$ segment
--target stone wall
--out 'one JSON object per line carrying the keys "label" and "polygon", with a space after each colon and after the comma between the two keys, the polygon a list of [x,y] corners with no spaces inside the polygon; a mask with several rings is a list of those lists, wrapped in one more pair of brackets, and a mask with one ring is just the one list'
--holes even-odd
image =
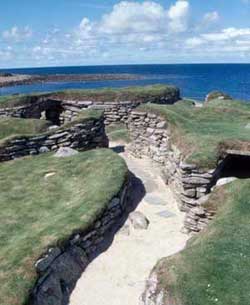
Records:
{"label": "stone wall", "polygon": [[136,108],[140,103],[131,101],[111,102],[79,101],[61,101],[61,104],[64,110],[61,114],[60,119],[62,123],[69,122],[77,116],[79,112],[83,109],[91,109],[102,110],[104,111],[105,123],[107,125],[118,122],[122,122],[126,123],[128,119],[129,114],[131,113],[132,109]]}
{"label": "stone wall", "polygon": [[[44,112],[52,113],[57,116],[57,114],[59,118],[61,112],[63,111],[60,101],[52,100],[46,96],[44,97],[32,96],[34,97],[30,97],[27,103],[21,106],[16,106],[8,108],[1,108],[0,111],[0,117],[8,117],[25,118],[29,118],[40,119]],[[59,123],[59,121],[57,122],[53,122],[55,123]]]}
{"label": "stone wall", "polygon": [[128,177],[128,179],[117,196],[113,198],[103,213],[87,231],[72,235],[63,247],[57,247],[51,248],[37,261],[35,265],[38,277],[36,284],[30,296],[29,304],[34,305],[68,305],[70,295],[74,288],[77,281],[87,266],[91,261],[93,255],[101,246],[106,236],[122,215],[127,203],[129,199],[129,194],[130,182]]}
{"label": "stone wall", "polygon": [[184,161],[185,157],[181,153],[171,142],[171,131],[165,119],[155,114],[138,111],[132,111],[128,123],[129,131],[132,142],[129,147],[129,151],[136,157],[147,156],[162,166],[162,172],[165,182],[170,185],[176,197],[180,210],[187,213],[184,225],[187,232],[198,232],[205,227],[213,215],[203,207],[204,200],[211,189],[217,174],[215,170],[208,171],[204,171],[191,164],[186,164]]}
{"label": "stone wall", "polygon": [[38,119],[44,117],[51,121],[57,125],[63,125],[64,123],[71,122],[78,114],[82,109],[95,109],[104,111],[105,123],[106,125],[118,122],[122,122],[127,123],[129,115],[134,108],[143,103],[151,102],[161,104],[172,104],[180,99],[180,91],[176,87],[171,90],[164,91],[161,96],[153,97],[146,93],[144,97],[132,99],[131,98],[127,100],[119,97],[119,91],[110,101],[104,100],[102,101],[100,97],[97,98],[93,97],[88,100],[86,98],[70,100],[66,100],[57,96],[57,94],[53,94],[41,96],[30,96],[24,105],[10,108],[4,108],[0,109],[0,117],[4,117],[8,116],[22,118],[34,118]]}
{"label": "stone wall", "polygon": [[67,124],[59,128],[53,129],[47,133],[31,136],[17,136],[11,137],[3,141],[0,145],[0,162],[7,161],[28,155],[34,155],[45,152],[54,151],[61,147],[69,147],[83,151],[86,150],[99,147],[108,147],[108,140],[106,134],[105,135],[104,119],[103,115],[96,119],[92,118],[83,120],[82,122],[78,121]]}
{"label": "stone wall", "polygon": [[108,125],[117,122],[122,122],[126,123],[128,119],[130,112],[140,104],[139,102],[127,101],[116,102],[80,101],[61,100],[46,98],[39,98],[36,102],[23,106],[16,107],[10,108],[0,109],[0,117],[34,118],[38,119],[43,116],[46,117],[46,112],[50,112],[55,114],[55,116],[58,115],[59,121],[54,120],[55,125],[62,125],[75,119],[81,110],[86,109],[104,110],[105,124]]}

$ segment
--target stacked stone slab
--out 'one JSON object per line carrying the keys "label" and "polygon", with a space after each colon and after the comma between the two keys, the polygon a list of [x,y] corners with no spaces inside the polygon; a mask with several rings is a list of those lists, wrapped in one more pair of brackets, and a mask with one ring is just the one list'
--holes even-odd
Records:
{"label": "stacked stone slab", "polygon": [[42,255],[35,265],[38,278],[34,288],[30,296],[29,304],[36,305],[65,305],[69,303],[69,297],[75,286],[77,281],[89,263],[90,263],[95,252],[101,248],[102,244],[106,237],[122,215],[129,199],[130,178],[128,178],[118,195],[112,199],[100,217],[86,230],[73,235],[65,242],[63,246],[50,248],[47,252]]}
{"label": "stacked stone slab", "polygon": [[48,132],[40,135],[30,136],[15,136],[2,141],[0,145],[0,162],[7,161],[28,155],[36,155],[43,152],[54,151],[61,147],[69,147],[80,150],[82,151],[100,147],[108,147],[108,140],[105,131],[103,114],[101,116],[95,119],[93,118],[87,119],[82,122],[77,121],[67,125],[67,124],[59,128],[55,128]]}
{"label": "stacked stone slab", "polygon": [[199,169],[196,165],[184,163],[185,158],[175,145],[171,141],[171,131],[165,119],[158,115],[141,111],[132,111],[128,123],[130,137],[132,140],[129,150],[134,156],[139,157],[145,155],[161,165],[163,176],[167,184],[171,186],[179,205],[180,210],[187,213],[185,223],[185,227],[187,231],[199,232],[203,228],[214,215],[203,207],[206,196],[210,191],[217,174],[215,170],[207,171]]}
{"label": "stacked stone slab", "polygon": [[91,109],[100,110],[104,111],[105,123],[107,125],[114,123],[121,122],[126,123],[128,119],[129,113],[141,103],[137,102],[129,101],[114,102],[110,101],[111,102],[84,101],[61,101],[61,104],[64,110],[61,114],[60,118],[61,124],[72,121],[78,114],[82,109]]}
{"label": "stacked stone slab", "polygon": [[61,103],[60,101],[52,100],[49,98],[45,96],[46,97],[32,96],[34,97],[29,97],[28,101],[23,105],[19,106],[8,107],[4,108],[0,108],[0,117],[6,117],[27,118],[33,118],[38,119],[40,118],[42,113],[46,111],[51,109],[58,108],[58,111],[61,111]]}
{"label": "stacked stone slab", "polygon": [[119,122],[127,123],[129,115],[134,108],[141,104],[149,102],[161,104],[172,104],[180,99],[180,90],[174,87],[170,90],[162,93],[162,96],[155,97],[145,94],[144,97],[126,100],[125,98],[119,97],[119,92],[109,101],[102,101],[100,97],[98,98],[92,97],[88,99],[76,100],[78,99],[70,100],[66,100],[53,93],[42,96],[29,96],[22,106],[0,109],[0,117],[6,116],[22,118],[41,118],[45,112],[48,116],[56,119],[54,123],[62,125],[73,120],[78,114],[78,113],[84,109],[96,109],[104,111],[105,123],[107,125]]}

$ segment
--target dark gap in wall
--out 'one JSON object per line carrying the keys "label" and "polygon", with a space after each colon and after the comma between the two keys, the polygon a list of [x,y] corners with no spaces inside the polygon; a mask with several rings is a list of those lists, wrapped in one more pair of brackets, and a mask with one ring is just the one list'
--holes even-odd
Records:
{"label": "dark gap in wall", "polygon": [[223,161],[220,173],[220,178],[231,177],[235,177],[241,179],[246,179],[250,178],[250,156],[238,155],[233,155],[229,154]]}
{"label": "dark gap in wall", "polygon": [[49,108],[45,110],[45,116],[46,120],[50,121],[55,125],[61,126],[60,125],[60,116],[63,111],[63,109],[62,107],[58,105],[53,105],[55,106],[50,106]]}

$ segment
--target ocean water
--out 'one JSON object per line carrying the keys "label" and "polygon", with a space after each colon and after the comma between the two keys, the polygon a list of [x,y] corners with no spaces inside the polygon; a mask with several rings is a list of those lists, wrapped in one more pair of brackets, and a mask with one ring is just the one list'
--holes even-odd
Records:
{"label": "ocean water", "polygon": [[213,90],[222,90],[231,95],[235,98],[250,101],[250,64],[179,64],[177,65],[126,65],[108,66],[64,67],[42,68],[12,69],[4,70],[8,72],[26,74],[81,74],[124,73],[137,74],[144,77],[142,79],[121,81],[97,81],[75,82],[54,82],[32,85],[25,85],[0,88],[0,95],[6,95],[19,93],[43,92],[70,89],[91,89],[107,87],[115,87],[115,88],[139,85],[164,84],[170,84],[178,86],[181,90],[182,96],[200,100],[204,100],[206,94]]}

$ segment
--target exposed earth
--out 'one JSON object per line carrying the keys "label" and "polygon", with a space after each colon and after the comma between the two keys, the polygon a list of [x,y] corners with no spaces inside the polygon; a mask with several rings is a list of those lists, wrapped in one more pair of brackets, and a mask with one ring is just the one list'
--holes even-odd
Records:
{"label": "exposed earth", "polygon": [[160,258],[172,255],[180,251],[184,248],[188,238],[186,234],[181,233],[184,215],[178,210],[176,202],[170,190],[165,184],[160,176],[160,172],[156,165],[148,158],[136,159],[132,157],[117,143],[111,143],[111,147],[118,151],[123,158],[125,159],[130,170],[137,178],[133,186],[133,196],[141,199],[134,211],[140,212],[148,219],[149,224],[147,229],[135,229],[129,219],[124,224],[114,237],[111,245],[104,252],[97,256],[82,275],[71,297],[70,305],[88,305],[92,304],[99,305],[135,305],[140,303],[140,298],[144,290],[147,278],[154,265]]}

